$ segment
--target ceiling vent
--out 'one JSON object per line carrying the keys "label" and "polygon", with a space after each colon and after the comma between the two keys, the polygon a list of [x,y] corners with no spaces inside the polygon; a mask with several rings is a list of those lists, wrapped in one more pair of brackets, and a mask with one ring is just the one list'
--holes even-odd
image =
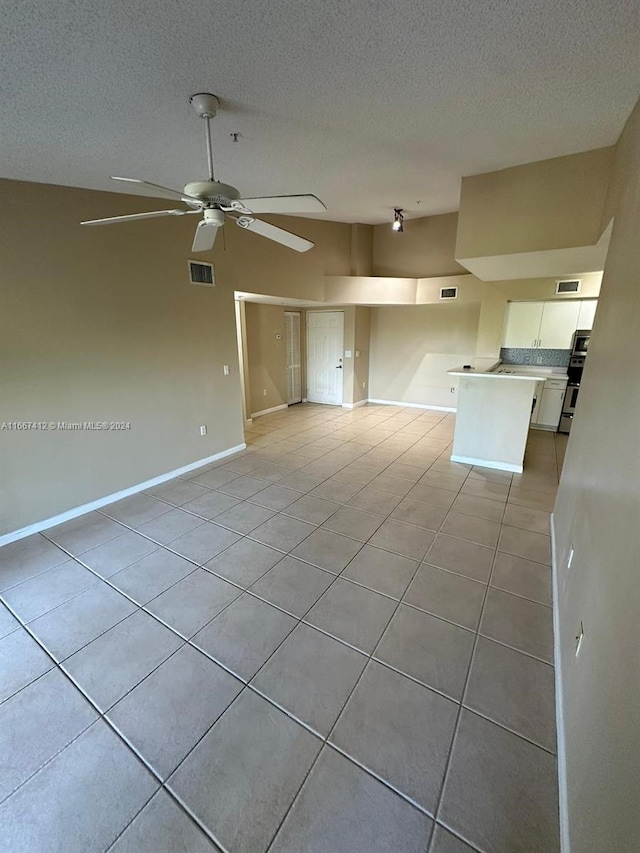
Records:
{"label": "ceiling vent", "polygon": [[215,279],[213,265],[211,264],[198,261],[188,260],[189,274],[189,279],[191,284],[204,286],[215,287]]}
{"label": "ceiling vent", "polygon": [[446,300],[457,299],[458,293],[458,287],[444,287],[440,289],[440,300]]}
{"label": "ceiling vent", "polygon": [[579,293],[581,288],[581,280],[575,279],[570,280],[560,280],[556,281],[556,286],[555,293],[560,294]]}

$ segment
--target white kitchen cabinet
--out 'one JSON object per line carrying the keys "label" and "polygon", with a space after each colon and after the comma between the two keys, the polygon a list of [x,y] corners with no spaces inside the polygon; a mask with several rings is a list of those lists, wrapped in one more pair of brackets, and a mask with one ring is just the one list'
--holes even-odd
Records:
{"label": "white kitchen cabinet", "polygon": [[567,378],[551,378],[537,382],[534,391],[535,405],[532,412],[531,423],[531,428],[556,430],[560,420],[567,383]]}
{"label": "white kitchen cabinet", "polygon": [[538,380],[535,385],[533,397],[533,404],[531,416],[531,426],[538,425],[544,387],[545,385],[545,380]]}
{"label": "white kitchen cabinet", "polygon": [[572,337],[578,327],[578,319],[581,303],[577,300],[570,301],[544,302],[537,347],[547,349],[570,349]]}
{"label": "white kitchen cabinet", "polygon": [[577,329],[586,330],[591,330],[593,327],[593,323],[597,306],[597,302],[596,298],[591,300],[585,300],[580,302],[580,309],[579,311]]}
{"label": "white kitchen cabinet", "polygon": [[538,426],[548,427],[555,430],[558,426],[562,410],[565,390],[545,388],[543,392],[537,419]]}
{"label": "white kitchen cabinet", "polygon": [[538,339],[543,312],[543,302],[511,302],[509,306],[506,332],[503,346],[510,348],[534,348]]}
{"label": "white kitchen cabinet", "polygon": [[564,300],[540,302],[511,302],[509,306],[503,346],[509,348],[570,349],[572,341],[572,337],[576,329],[591,329],[598,300]]}

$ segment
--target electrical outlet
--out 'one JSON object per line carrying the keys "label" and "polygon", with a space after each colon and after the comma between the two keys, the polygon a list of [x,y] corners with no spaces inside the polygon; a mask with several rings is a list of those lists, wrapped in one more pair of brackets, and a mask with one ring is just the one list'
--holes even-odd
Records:
{"label": "electrical outlet", "polygon": [[360,357],[360,352],[359,350],[355,350],[355,357],[358,358]]}
{"label": "electrical outlet", "polygon": [[350,350],[346,350],[344,354],[345,356],[345,358],[351,358],[352,356],[352,351]]}
{"label": "electrical outlet", "polygon": [[223,374],[228,376],[229,374],[230,376],[230,366],[228,365],[224,365],[223,368]]}
{"label": "electrical outlet", "polygon": [[535,364],[542,364],[543,362],[542,358],[537,356]]}
{"label": "electrical outlet", "polygon": [[362,382],[362,387],[364,390],[366,386],[366,382]]}
{"label": "electrical outlet", "polygon": [[200,428],[200,435],[202,436],[206,436],[207,432],[207,428],[206,425],[201,425]]}
{"label": "electrical outlet", "polygon": [[579,631],[575,638],[576,642],[576,657],[579,655],[584,636],[584,628],[581,620]]}
{"label": "electrical outlet", "polygon": [[263,389],[263,397],[266,397],[267,395],[267,389]]}

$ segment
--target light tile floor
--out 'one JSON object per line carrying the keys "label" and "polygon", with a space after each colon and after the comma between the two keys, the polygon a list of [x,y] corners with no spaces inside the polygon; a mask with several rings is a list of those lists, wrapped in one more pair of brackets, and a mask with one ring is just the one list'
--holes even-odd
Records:
{"label": "light tile floor", "polygon": [[256,421],[247,432],[247,451],[0,550],[0,849],[17,853],[228,851],[232,853],[373,853],[387,851],[410,853],[554,853],[558,846],[549,521],[567,437],[531,432],[522,476],[468,467],[448,461],[455,418],[444,413],[371,405],[351,411],[303,404]]}

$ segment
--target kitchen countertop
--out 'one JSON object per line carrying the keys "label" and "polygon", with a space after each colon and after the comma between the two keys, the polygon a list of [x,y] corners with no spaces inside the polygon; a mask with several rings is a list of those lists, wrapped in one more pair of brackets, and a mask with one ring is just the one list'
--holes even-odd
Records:
{"label": "kitchen countertop", "polygon": [[446,371],[449,375],[456,376],[475,377],[537,381],[549,379],[567,379],[567,373],[566,368],[558,367],[544,367],[540,366],[504,364],[497,362],[492,363],[487,360],[481,360],[472,365],[470,369],[465,369],[463,365]]}

